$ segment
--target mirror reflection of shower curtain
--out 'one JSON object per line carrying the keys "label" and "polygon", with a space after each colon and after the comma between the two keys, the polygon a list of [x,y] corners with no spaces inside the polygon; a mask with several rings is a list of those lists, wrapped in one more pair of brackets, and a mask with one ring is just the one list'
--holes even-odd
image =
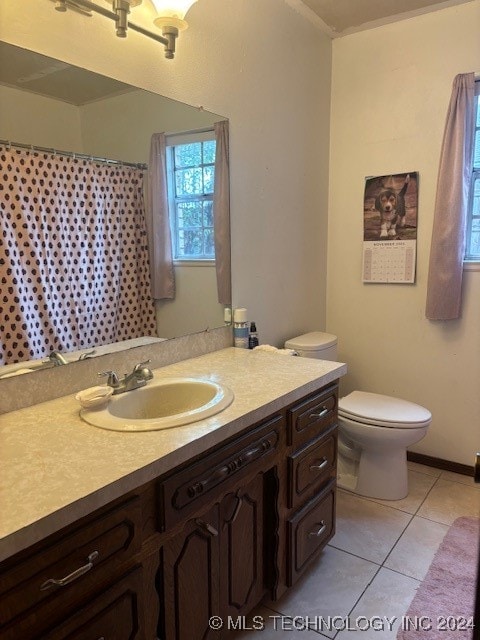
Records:
{"label": "mirror reflection of shower curtain", "polygon": [[43,357],[56,348],[63,352],[93,347],[145,335],[156,336],[154,305],[150,293],[150,278],[142,187],[143,173],[140,169],[117,165],[99,164],[88,160],[5,147],[0,149],[0,183],[1,205],[0,230],[0,365]]}

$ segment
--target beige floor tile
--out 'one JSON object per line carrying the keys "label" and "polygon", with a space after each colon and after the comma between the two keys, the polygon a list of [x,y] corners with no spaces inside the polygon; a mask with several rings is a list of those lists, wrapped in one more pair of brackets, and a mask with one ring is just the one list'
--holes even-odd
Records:
{"label": "beige floor tile", "polygon": [[471,487],[457,482],[453,482],[439,478],[424,502],[418,511],[417,515],[431,520],[445,524],[450,525],[454,522],[456,518],[463,516],[474,516],[478,517],[480,514],[480,487]]}
{"label": "beige floor tile", "polygon": [[480,488],[480,484],[475,483],[473,476],[468,476],[461,474],[456,473],[447,471],[442,471],[440,477],[440,478],[454,482],[456,482],[474,487]]}
{"label": "beige floor tile", "polygon": [[419,580],[423,580],[429,568],[435,554],[449,527],[439,523],[416,516],[410,523],[385,562],[384,566],[408,576]]}
{"label": "beige floor tile", "polygon": [[[311,568],[301,579],[292,590],[276,602],[268,603],[268,607],[286,616],[308,618],[312,620],[337,616],[346,616],[353,607],[378,570],[378,566],[372,563],[339,550],[327,546],[319,558]],[[317,627],[314,631],[318,631],[329,637],[334,637],[336,630],[331,631]]]}
{"label": "beige floor tile", "polygon": [[436,468],[409,461],[407,464],[408,469],[438,478],[442,472],[441,470]]}
{"label": "beige floor tile", "polygon": [[[296,620],[283,616],[269,608],[261,606],[252,612],[245,621],[244,628],[242,631],[234,629],[234,625],[238,624],[237,619],[230,623],[227,619],[223,624],[230,625],[231,629],[231,637],[237,640],[281,640],[291,640],[296,637],[299,640],[320,640],[327,637],[312,630],[305,629],[302,625],[303,620]],[[243,618],[238,619],[243,625]]]}
{"label": "beige floor tile", "polygon": [[364,498],[339,490],[337,494],[337,516],[336,533],[330,543],[334,547],[351,553],[381,565],[401,535],[411,519],[411,515]]}
{"label": "beige floor tile", "polygon": [[340,631],[335,640],[343,640],[355,634],[363,640],[385,640],[394,639],[401,624],[401,620],[414,596],[420,582],[412,578],[399,574],[388,569],[382,568],[365,592],[349,616],[349,626],[353,629],[358,622],[359,631],[351,630]]}
{"label": "beige floor tile", "polygon": [[409,492],[407,497],[401,500],[391,501],[371,499],[376,502],[412,514],[416,513],[421,504],[436,481],[436,477],[415,471],[409,469],[408,474]]}

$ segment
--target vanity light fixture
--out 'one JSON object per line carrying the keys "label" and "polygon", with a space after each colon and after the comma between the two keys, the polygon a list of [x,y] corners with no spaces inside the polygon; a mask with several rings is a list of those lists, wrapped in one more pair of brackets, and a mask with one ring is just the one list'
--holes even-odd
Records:
{"label": "vanity light fixture", "polygon": [[116,36],[126,38],[128,29],[138,32],[163,44],[165,48],[165,58],[174,59],[176,39],[180,31],[185,29],[189,26],[185,20],[185,15],[189,9],[197,0],[151,0],[157,12],[157,16],[154,20],[154,24],[163,31],[161,36],[129,21],[128,17],[130,9],[141,4],[143,0],[105,0],[111,7],[111,11],[89,0],[54,0],[56,10],[62,12],[72,9],[91,16],[94,11],[116,22]]}

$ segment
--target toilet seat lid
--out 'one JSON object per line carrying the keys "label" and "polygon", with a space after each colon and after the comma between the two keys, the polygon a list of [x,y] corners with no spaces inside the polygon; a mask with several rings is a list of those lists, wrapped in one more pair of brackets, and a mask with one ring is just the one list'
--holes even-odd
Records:
{"label": "toilet seat lid", "polygon": [[379,394],[359,391],[354,391],[339,400],[339,415],[362,423],[388,427],[405,428],[417,428],[429,425],[432,417],[430,411],[419,405],[408,401]]}

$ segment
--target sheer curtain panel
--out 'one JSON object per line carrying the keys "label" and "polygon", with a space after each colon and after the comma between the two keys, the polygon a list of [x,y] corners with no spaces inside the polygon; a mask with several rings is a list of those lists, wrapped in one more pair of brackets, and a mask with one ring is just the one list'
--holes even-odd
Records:
{"label": "sheer curtain panel", "polygon": [[474,111],[474,93],[475,83],[474,72],[455,76],[447,117],[440,159],[431,246],[429,268],[426,308],[426,318],[433,320],[448,320],[460,318],[461,313],[461,295],[465,244],[466,220],[471,174],[471,164],[473,149]]}
{"label": "sheer curtain panel", "polygon": [[230,201],[229,148],[229,128],[228,121],[222,121],[214,124],[216,143],[215,180],[213,204],[214,225],[215,258],[217,281],[218,300],[220,304],[231,305],[231,252],[230,229]]}
{"label": "sheer curtain panel", "polygon": [[152,294],[154,299],[175,299],[175,279],[172,255],[172,245],[168,205],[166,163],[166,138],[164,133],[152,134],[151,142],[148,175],[147,196],[147,221],[151,269],[151,278]]}

